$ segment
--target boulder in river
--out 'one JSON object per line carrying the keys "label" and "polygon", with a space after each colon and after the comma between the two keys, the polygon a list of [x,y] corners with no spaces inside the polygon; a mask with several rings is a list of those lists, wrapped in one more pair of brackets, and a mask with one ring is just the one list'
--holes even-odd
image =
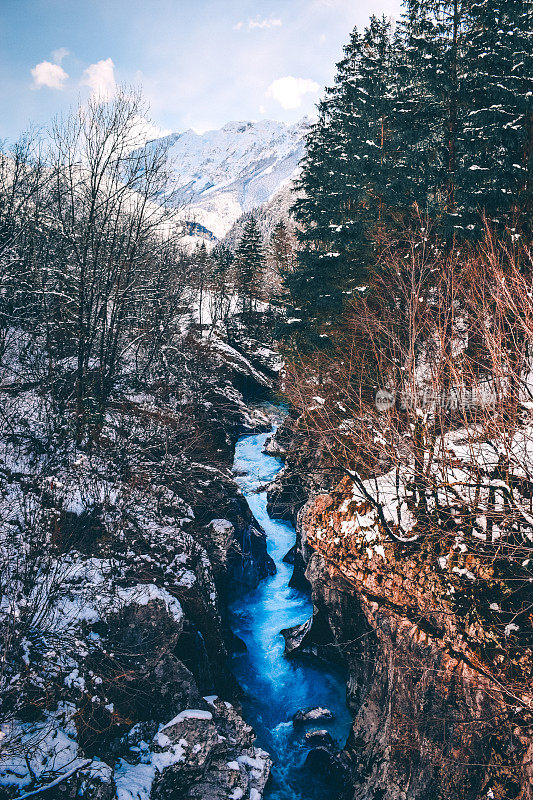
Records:
{"label": "boulder in river", "polygon": [[313,619],[312,617],[302,624],[281,630],[281,634],[285,640],[285,655],[291,655],[296,651],[303,652],[303,645],[307,636],[311,630]]}
{"label": "boulder in river", "polygon": [[274,436],[270,436],[266,441],[263,450],[263,452],[271,456],[279,458],[284,458],[286,455],[286,450]]}
{"label": "boulder in river", "polygon": [[324,719],[333,719],[333,714],[329,709],[322,707],[314,707],[312,708],[298,711],[293,717],[293,724],[297,725]]}
{"label": "boulder in river", "polygon": [[337,749],[335,741],[329,732],[325,729],[315,729],[317,728],[308,730],[305,734],[305,739],[308,744],[314,747],[318,747],[318,746],[330,748],[332,751]]}
{"label": "boulder in river", "polygon": [[152,760],[156,772],[150,796],[154,800],[164,800],[184,796],[206,800],[226,800],[230,798],[254,797],[260,800],[270,772],[271,760],[267,753],[254,745],[255,736],[251,727],[246,724],[230,704],[213,696],[205,699],[211,711],[201,709],[184,711],[160,729],[154,738]]}
{"label": "boulder in river", "polygon": [[290,565],[294,565],[295,561],[296,545],[293,545],[285,555],[282,560],[283,560],[283,562]]}
{"label": "boulder in river", "polygon": [[306,758],[306,765],[314,772],[327,776],[333,788],[339,789],[342,785],[344,773],[344,765],[338,757],[337,753],[328,747],[319,746],[310,750]]}
{"label": "boulder in river", "polygon": [[230,642],[231,652],[235,654],[240,653],[244,653],[248,650],[246,644],[243,639],[236,634],[230,630]]}

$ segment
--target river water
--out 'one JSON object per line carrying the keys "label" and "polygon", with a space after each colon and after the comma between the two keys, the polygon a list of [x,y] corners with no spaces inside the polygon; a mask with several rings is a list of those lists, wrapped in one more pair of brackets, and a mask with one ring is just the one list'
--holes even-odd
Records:
{"label": "river water", "polygon": [[[341,747],[345,742],[352,722],[345,702],[346,692],[344,676],[321,665],[284,656],[284,640],[280,633],[282,629],[304,622],[312,614],[312,605],[308,594],[288,586],[293,568],[282,560],[295,541],[295,532],[292,524],[272,519],[268,516],[266,491],[255,491],[272,480],[283,465],[282,461],[262,452],[269,433],[241,437],[236,446],[234,466],[237,480],[255,517],[267,535],[268,551],[276,566],[276,574],[263,580],[256,589],[239,592],[230,604],[231,628],[246,643],[246,651],[233,656],[232,669],[243,690],[243,716],[257,733],[257,744],[269,752],[274,762],[271,780],[264,796],[270,800],[332,800],[332,785],[324,771],[313,770],[304,763],[310,748],[305,741],[305,731],[311,728],[327,729]],[[306,726],[292,727],[292,717],[299,710],[318,706],[325,707],[333,711],[333,720],[320,720]]]}

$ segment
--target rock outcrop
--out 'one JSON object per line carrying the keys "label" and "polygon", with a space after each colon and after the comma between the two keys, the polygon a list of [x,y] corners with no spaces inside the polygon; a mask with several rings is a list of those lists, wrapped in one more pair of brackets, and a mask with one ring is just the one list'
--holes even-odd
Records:
{"label": "rock outcrop", "polygon": [[[231,704],[213,696],[201,699],[199,708],[188,708],[160,727],[148,743],[142,738],[146,731],[139,730],[136,736],[128,738],[137,743],[129,748],[130,752],[128,761],[120,760],[115,772],[118,795],[121,799],[135,798],[136,787],[143,786],[145,796],[156,798],[176,798],[185,797],[197,800],[234,800],[238,798],[261,798],[268,777],[271,763],[268,754],[253,745],[255,737],[252,730],[242,719]],[[131,751],[138,753],[137,759],[132,758]]]}
{"label": "rock outcrop", "polygon": [[[335,491],[312,498],[299,514],[299,549],[313,593],[314,619],[286,637],[289,649],[342,659],[349,670],[348,689],[350,705],[356,718],[342,758],[349,775],[344,796],[350,800],[435,800],[533,798],[533,769],[531,764],[532,710],[530,661],[527,649],[513,646],[511,628],[501,640],[489,623],[496,607],[492,591],[498,588],[497,571],[491,564],[475,563],[472,556],[451,544],[447,560],[430,545],[387,542],[370,546],[358,532],[357,520],[365,511],[351,503],[350,484],[345,480]],[[482,575],[483,585],[473,593],[471,575]]]}
{"label": "rock outcrop", "polygon": [[331,472],[323,468],[324,454],[298,427],[298,417],[291,409],[282,424],[267,444],[266,449],[270,454],[282,456],[286,463],[268,489],[268,514],[274,518],[290,521],[296,528],[298,513],[311,495],[329,489],[331,484]]}
{"label": "rock outcrop", "polygon": [[321,707],[316,707],[305,710],[303,709],[298,711],[293,718],[293,724],[298,725],[305,724],[309,722],[315,722],[319,720],[332,719],[333,715],[329,709]]}

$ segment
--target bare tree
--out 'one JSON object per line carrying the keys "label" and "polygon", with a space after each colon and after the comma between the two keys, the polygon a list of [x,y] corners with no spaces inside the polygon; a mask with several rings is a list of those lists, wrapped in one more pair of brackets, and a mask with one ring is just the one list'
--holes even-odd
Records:
{"label": "bare tree", "polygon": [[370,572],[402,576],[402,560],[428,568],[435,591],[433,602],[413,597],[417,617],[432,624],[440,618],[445,630],[449,616],[487,681],[483,690],[503,698],[507,724],[530,736],[532,649],[533,638],[531,585],[533,578],[533,427],[532,408],[533,284],[532,253],[526,246],[495,241],[489,231],[482,247],[462,252],[444,252],[425,232],[383,252],[379,271],[372,279],[368,293],[357,301],[344,325],[332,331],[330,351],[297,358],[287,366],[286,392],[300,413],[297,432],[309,450],[321,451],[320,467],[328,474],[334,503],[317,507],[316,528],[309,535],[322,556],[354,577],[367,549],[383,554],[383,562],[368,561]]}
{"label": "bare tree", "polygon": [[[171,181],[166,146],[159,144],[141,147],[136,135],[138,120],[144,110],[138,94],[122,90],[110,101],[94,99],[70,117],[57,123],[52,131],[52,158],[54,181],[52,210],[60,232],[60,256],[63,280],[68,288],[64,309],[70,318],[75,339],[76,410],[78,422],[78,438],[82,433],[91,409],[101,419],[107,405],[121,361],[131,348],[131,339],[150,316],[142,312],[152,300],[161,272],[168,268],[169,239],[178,236],[179,227],[172,228],[176,212],[170,205],[169,188]],[[94,398],[94,410],[87,403]]]}

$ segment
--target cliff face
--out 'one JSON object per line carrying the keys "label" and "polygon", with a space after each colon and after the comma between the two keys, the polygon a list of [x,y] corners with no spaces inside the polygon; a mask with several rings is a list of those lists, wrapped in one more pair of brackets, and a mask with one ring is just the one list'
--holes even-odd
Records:
{"label": "cliff face", "polygon": [[[341,758],[347,770],[346,799],[433,800],[444,798],[533,798],[531,686],[527,652],[513,648],[506,629],[506,640],[499,640],[489,622],[498,575],[494,566],[479,563],[462,547],[455,550],[452,543],[444,561],[433,545],[396,543],[362,536],[357,523],[368,510],[353,501],[347,480],[329,494],[318,495],[299,512],[299,549],[306,566],[306,576],[312,585],[315,610],[312,624],[293,639],[299,649],[324,657],[342,657],[349,669],[348,698],[355,717],[351,735]],[[476,586],[464,575],[480,575]]]}

